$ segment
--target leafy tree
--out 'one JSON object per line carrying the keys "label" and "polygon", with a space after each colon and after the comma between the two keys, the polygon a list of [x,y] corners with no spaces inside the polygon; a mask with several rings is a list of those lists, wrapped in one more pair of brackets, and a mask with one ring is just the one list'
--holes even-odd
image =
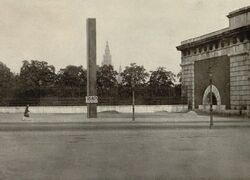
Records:
{"label": "leafy tree", "polygon": [[117,71],[115,71],[112,65],[104,65],[100,67],[98,67],[97,72],[97,88],[98,96],[104,96],[102,97],[109,96],[114,96],[117,91],[117,85],[118,85],[116,77],[118,75]]}
{"label": "leafy tree", "polygon": [[150,78],[148,84],[149,90],[151,95],[156,96],[169,96],[171,91],[172,90],[173,90],[175,79],[175,74],[170,71],[165,71],[167,70],[163,67],[158,67],[156,71],[151,71],[151,73]]}
{"label": "leafy tree", "polygon": [[144,96],[146,84],[149,74],[147,73],[145,68],[142,66],[140,66],[135,63],[131,63],[130,66],[126,66],[124,70],[121,74],[122,80],[122,82],[119,88],[119,95],[122,97],[129,97],[132,95],[131,92],[132,88],[134,87],[137,92],[139,92],[136,97],[137,97],[137,101],[139,96]]}
{"label": "leafy tree", "polygon": [[149,75],[146,71],[146,70],[143,66],[139,66],[135,64],[137,63],[131,63],[130,66],[126,66],[124,70],[121,74],[122,78],[122,83],[123,85],[128,87],[132,87],[132,85],[136,87],[141,87],[145,86],[147,79]]}
{"label": "leafy tree", "polygon": [[85,96],[86,94],[87,74],[85,69],[81,66],[76,66],[70,65],[65,68],[60,70],[57,75],[56,84],[58,92],[58,95],[62,97],[74,97]]}
{"label": "leafy tree", "polygon": [[10,98],[12,95],[14,90],[15,80],[15,76],[6,65],[1,62],[0,63],[0,96],[1,104],[7,104],[9,103],[5,101],[5,98]]}
{"label": "leafy tree", "polygon": [[49,91],[52,90],[54,86],[55,77],[56,77],[55,73],[55,69],[53,65],[48,65],[48,63],[44,61],[33,60],[29,61],[26,60],[24,61],[20,71],[19,81],[20,85],[20,89],[22,96],[39,97],[40,95],[44,96],[47,95],[51,93],[53,93]]}

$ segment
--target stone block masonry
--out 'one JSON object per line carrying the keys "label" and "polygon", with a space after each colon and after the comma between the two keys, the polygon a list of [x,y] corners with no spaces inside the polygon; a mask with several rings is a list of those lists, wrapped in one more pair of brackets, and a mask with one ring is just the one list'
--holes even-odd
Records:
{"label": "stone block masonry", "polygon": [[[213,61],[217,58],[218,63],[225,61],[222,66],[215,68],[211,67],[212,71],[212,78],[214,82],[213,84],[219,91],[222,101],[222,106],[226,106],[227,109],[238,110],[246,110],[250,111],[250,36],[250,6],[248,6],[229,13],[228,17],[229,19],[229,27],[207,34],[183,41],[177,48],[181,53],[182,81],[183,85],[182,94],[188,96],[188,100],[191,100],[193,108],[204,107],[205,103],[200,100],[206,98],[204,95],[205,90],[209,85],[209,80],[202,81],[198,76],[204,76],[204,72],[199,69],[206,65],[207,60]],[[229,81],[227,78],[223,78],[229,64]],[[227,88],[229,88],[228,93],[224,93]],[[223,87],[218,87],[222,85],[223,83]],[[224,57],[226,57],[226,62]],[[198,82],[197,79],[200,79]]]}

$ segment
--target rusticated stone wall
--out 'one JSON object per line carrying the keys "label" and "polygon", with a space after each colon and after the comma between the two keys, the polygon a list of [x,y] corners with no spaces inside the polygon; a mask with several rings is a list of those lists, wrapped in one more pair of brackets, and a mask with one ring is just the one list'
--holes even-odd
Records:
{"label": "rusticated stone wall", "polygon": [[[228,57],[223,68],[223,66],[211,68],[212,77],[214,82],[213,84],[219,89],[221,95],[224,93],[225,89],[229,89],[226,96],[228,96],[226,100],[222,100],[222,105],[226,105],[227,108],[235,110],[244,110],[248,109],[250,112],[250,37],[250,23],[249,19],[250,10],[250,6],[231,12],[228,16],[230,26],[221,30],[198,37],[183,41],[177,49],[181,51],[182,82],[182,94],[187,95],[189,100],[192,104],[192,108],[196,108],[202,103],[201,98],[202,94],[201,90],[201,86],[208,86],[209,82],[206,77],[202,82],[202,77],[196,77],[199,76],[205,76],[203,70],[198,70],[203,66],[201,62],[205,60],[212,60],[217,59],[219,62],[224,61],[222,57]],[[221,78],[221,76],[228,76],[224,73],[229,69],[229,78]],[[215,84],[217,80],[220,83]],[[196,65],[200,63],[200,67]],[[220,87],[222,83],[224,87]],[[200,79],[197,81],[194,79]]]}

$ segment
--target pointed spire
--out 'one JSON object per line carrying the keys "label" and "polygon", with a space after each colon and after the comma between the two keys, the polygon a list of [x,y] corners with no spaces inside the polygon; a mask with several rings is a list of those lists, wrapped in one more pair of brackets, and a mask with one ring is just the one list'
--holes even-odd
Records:
{"label": "pointed spire", "polygon": [[105,54],[104,53],[103,58],[102,65],[112,65],[111,58],[112,57],[110,53],[109,45],[108,41],[106,41]]}
{"label": "pointed spire", "polygon": [[106,41],[106,43],[105,54],[108,54],[109,56],[110,52],[108,41]]}

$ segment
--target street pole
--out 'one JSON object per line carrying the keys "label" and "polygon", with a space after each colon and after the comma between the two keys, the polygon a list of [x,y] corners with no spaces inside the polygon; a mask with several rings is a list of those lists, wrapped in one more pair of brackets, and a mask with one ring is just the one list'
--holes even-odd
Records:
{"label": "street pole", "polygon": [[210,83],[210,130],[212,128],[213,124],[213,108],[212,93],[212,76],[211,67],[209,67],[209,71]]}
{"label": "street pole", "polygon": [[41,90],[42,80],[39,80],[39,106],[41,106]]}
{"label": "street pole", "polygon": [[135,121],[135,81],[134,77],[135,75],[133,71],[132,74],[131,80],[132,90],[132,121]]}
{"label": "street pole", "polygon": [[135,92],[133,87],[132,94],[132,112],[133,110],[132,120],[135,121],[135,99],[134,95],[135,97]]}

